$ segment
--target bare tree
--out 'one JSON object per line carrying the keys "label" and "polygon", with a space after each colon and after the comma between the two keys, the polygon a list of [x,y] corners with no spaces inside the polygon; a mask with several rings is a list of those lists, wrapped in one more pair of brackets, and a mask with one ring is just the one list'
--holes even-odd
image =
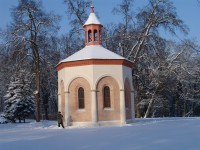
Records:
{"label": "bare tree", "polygon": [[118,15],[122,15],[123,19],[123,32],[126,33],[129,27],[133,22],[133,18],[134,14],[132,11],[132,7],[134,0],[124,0],[121,2],[122,3],[117,6],[119,7],[116,7],[113,9],[113,13],[117,15],[120,14]]}
{"label": "bare tree", "polygon": [[[59,17],[55,15],[52,13],[45,13],[43,10],[41,1],[27,0],[20,0],[18,6],[13,8],[12,11],[13,22],[12,22],[7,31],[7,36],[10,42],[15,43],[15,47],[20,44],[24,45],[23,50],[25,50],[27,55],[25,56],[29,57],[30,55],[33,61],[33,65],[35,80],[35,88],[34,92],[35,100],[35,113],[36,121],[40,121],[40,96],[41,88],[40,56],[40,52],[41,42],[44,35],[46,36],[53,33],[58,29],[57,22],[59,18]],[[19,49],[19,51],[21,50],[23,49]]]}
{"label": "bare tree", "polygon": [[88,17],[88,13],[89,9],[88,9],[91,5],[91,1],[83,0],[64,0],[65,4],[66,2],[67,8],[67,13],[70,20],[70,23],[72,27],[72,31],[70,32],[80,34],[83,30],[82,26],[83,26],[85,22]]}
{"label": "bare tree", "polygon": [[[173,3],[168,0],[150,0],[148,5],[143,8],[137,15],[137,27],[138,35],[130,38],[132,41],[136,41],[132,44],[132,48],[129,51],[127,58],[131,59],[135,64],[134,73],[135,75],[140,77],[139,70],[138,66],[141,66],[141,62],[140,58],[154,60],[152,56],[151,55],[154,51],[156,55],[164,49],[164,44],[160,43],[158,39],[160,39],[159,36],[159,29],[162,28],[168,31],[172,34],[176,34],[176,29],[179,28],[183,33],[187,33],[187,28],[184,24],[182,20],[178,18]],[[152,97],[149,103],[145,116],[146,118],[149,114],[151,108],[155,98],[157,91],[161,89],[160,85],[155,84],[152,92]],[[135,85],[139,83],[134,82],[137,83],[134,85],[136,90],[137,90],[137,85]],[[147,70],[151,71],[151,67]],[[137,98],[138,97],[136,92],[135,94]],[[161,67],[159,66],[156,68],[158,69]],[[160,78],[154,78],[157,80]]]}
{"label": "bare tree", "polygon": [[176,29],[179,28],[183,33],[187,33],[187,28],[184,24],[182,20],[177,17],[177,14],[173,5],[173,3],[168,0],[150,0],[148,6],[147,6],[143,9],[141,11],[137,16],[138,20],[138,29],[140,32],[137,40],[134,44],[127,57],[131,59],[136,63],[137,59],[141,53],[143,46],[146,45],[148,40],[153,37],[158,33],[159,28],[162,28],[169,31],[172,34],[176,34]]}
{"label": "bare tree", "polygon": [[114,30],[115,32],[113,36],[110,37],[115,39],[115,42],[119,43],[115,49],[119,49],[121,55],[125,57],[127,52],[131,47],[130,40],[130,36],[132,36],[136,35],[137,32],[134,29],[135,23],[133,18],[135,18],[133,11],[132,12],[133,4],[134,0],[122,0],[122,2],[116,7],[111,11],[116,15],[118,15],[122,16],[122,22],[120,22]]}
{"label": "bare tree", "polygon": [[[140,96],[142,98],[138,105],[141,110],[145,111],[143,115],[144,117],[153,116],[185,116],[188,112],[189,108],[193,110],[190,105],[194,102],[194,97],[198,97],[197,91],[194,87],[199,84],[198,78],[196,74],[197,67],[194,71],[194,66],[198,66],[194,60],[194,49],[192,49],[190,45],[193,45],[193,47],[197,47],[190,41],[183,41],[181,44],[177,45],[176,44],[170,47],[171,51],[167,56],[165,52],[165,57],[162,57],[162,59],[159,59],[160,56],[158,55],[153,59],[149,59],[145,58],[142,66],[137,69],[141,72],[137,72],[144,85],[139,86]],[[159,108],[161,108],[166,112],[158,112]],[[164,107],[163,107],[162,103],[165,103]],[[145,64],[144,62],[148,62]],[[141,59],[138,60],[141,61]]]}
{"label": "bare tree", "polygon": [[200,5],[200,0],[197,0],[199,7]]}

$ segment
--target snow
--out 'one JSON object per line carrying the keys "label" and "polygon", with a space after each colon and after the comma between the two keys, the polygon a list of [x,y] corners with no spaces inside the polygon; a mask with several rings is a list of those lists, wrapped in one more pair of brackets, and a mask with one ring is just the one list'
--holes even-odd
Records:
{"label": "snow", "polygon": [[2,116],[4,115],[0,113],[0,124],[3,123],[7,122],[6,121],[6,119]]}
{"label": "snow", "polygon": [[38,123],[31,121],[30,123],[4,124],[0,124],[0,149],[5,150],[18,150],[22,149],[35,150],[51,150],[60,149],[83,150],[128,150],[200,150],[200,118],[165,118],[163,119],[136,119],[134,123],[122,126],[114,126],[80,127],[67,127],[64,129],[57,127],[56,121],[42,121]]}
{"label": "snow", "polygon": [[90,13],[90,14],[87,20],[83,26],[93,24],[101,24],[97,17],[96,17],[95,13]]}
{"label": "snow", "polygon": [[104,48],[103,46],[99,45],[92,45],[90,46],[86,46],[82,49],[65,59],[60,62],[60,63],[65,62],[81,60],[94,59],[125,59],[125,58],[109,50]]}
{"label": "snow", "polygon": [[36,89],[33,93],[35,95],[39,93]]}

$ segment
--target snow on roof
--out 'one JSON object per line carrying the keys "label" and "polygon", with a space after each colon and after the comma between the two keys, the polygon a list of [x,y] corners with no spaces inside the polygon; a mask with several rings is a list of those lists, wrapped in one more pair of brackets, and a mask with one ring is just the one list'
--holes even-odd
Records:
{"label": "snow on roof", "polygon": [[75,61],[80,60],[97,59],[125,59],[125,58],[111,51],[106,49],[100,45],[92,45],[90,46],[86,46],[82,49],[65,59],[60,62],[60,63],[65,62]]}
{"label": "snow on roof", "polygon": [[101,24],[97,17],[96,17],[95,13],[90,13],[90,14],[87,20],[84,25],[85,27],[85,25],[94,24]]}

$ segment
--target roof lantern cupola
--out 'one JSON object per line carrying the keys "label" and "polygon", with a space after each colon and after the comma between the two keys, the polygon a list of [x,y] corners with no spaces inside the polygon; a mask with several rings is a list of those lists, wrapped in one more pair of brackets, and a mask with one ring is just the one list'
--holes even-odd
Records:
{"label": "roof lantern cupola", "polygon": [[103,27],[100,22],[96,16],[94,12],[94,6],[91,6],[91,11],[89,16],[87,20],[83,26],[83,27],[85,31],[85,44],[86,46],[95,45],[101,45],[101,28]]}

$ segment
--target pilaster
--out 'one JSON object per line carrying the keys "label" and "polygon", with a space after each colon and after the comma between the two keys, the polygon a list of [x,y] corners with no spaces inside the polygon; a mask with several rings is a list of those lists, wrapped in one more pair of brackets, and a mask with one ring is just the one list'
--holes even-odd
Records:
{"label": "pilaster", "polygon": [[125,93],[124,89],[120,89],[120,114],[121,124],[126,124],[126,116],[125,103]]}

